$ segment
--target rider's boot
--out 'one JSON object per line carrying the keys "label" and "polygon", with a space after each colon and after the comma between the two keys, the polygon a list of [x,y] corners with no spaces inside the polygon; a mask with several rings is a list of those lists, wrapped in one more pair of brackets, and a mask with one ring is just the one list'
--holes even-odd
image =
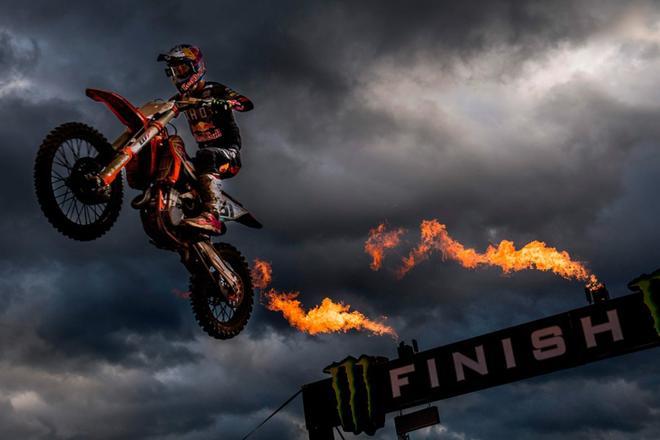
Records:
{"label": "rider's boot", "polygon": [[220,190],[220,179],[218,174],[203,174],[198,177],[198,185],[200,196],[203,202],[204,207],[204,211],[194,218],[185,219],[183,223],[191,227],[205,230],[213,234],[222,234],[225,229],[225,225],[220,221],[219,214],[220,205],[222,201],[222,194]]}

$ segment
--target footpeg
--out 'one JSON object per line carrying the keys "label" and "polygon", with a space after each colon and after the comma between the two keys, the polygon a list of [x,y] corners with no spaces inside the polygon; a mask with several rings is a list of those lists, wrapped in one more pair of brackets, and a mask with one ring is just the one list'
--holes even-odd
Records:
{"label": "footpeg", "polygon": [[151,197],[151,190],[149,187],[148,189],[144,191],[144,193],[135,197],[131,202],[131,206],[135,209],[139,209],[149,201]]}

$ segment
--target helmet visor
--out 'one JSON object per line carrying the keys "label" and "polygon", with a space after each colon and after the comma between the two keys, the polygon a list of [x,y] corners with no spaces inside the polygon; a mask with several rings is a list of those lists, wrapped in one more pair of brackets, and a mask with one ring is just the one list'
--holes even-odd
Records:
{"label": "helmet visor", "polygon": [[183,63],[170,64],[165,70],[167,76],[171,77],[175,80],[179,81],[188,79],[192,75],[194,70],[190,64],[185,62]]}

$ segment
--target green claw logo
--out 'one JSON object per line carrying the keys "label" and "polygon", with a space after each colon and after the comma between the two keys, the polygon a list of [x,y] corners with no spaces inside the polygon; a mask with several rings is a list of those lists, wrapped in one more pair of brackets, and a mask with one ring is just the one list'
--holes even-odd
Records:
{"label": "green claw logo", "polygon": [[335,393],[337,405],[337,410],[342,427],[345,431],[357,434],[364,432],[369,435],[373,435],[377,429],[383,426],[385,417],[377,387],[374,385],[381,371],[378,367],[384,365],[388,360],[383,357],[374,357],[363,355],[358,359],[350,356],[339,362],[326,367],[323,371],[332,375],[332,386]]}
{"label": "green claw logo", "polygon": [[644,274],[633,280],[627,285],[631,290],[640,291],[643,293],[644,302],[648,308],[654,320],[656,331],[660,337],[660,268],[649,275],[648,274]]}

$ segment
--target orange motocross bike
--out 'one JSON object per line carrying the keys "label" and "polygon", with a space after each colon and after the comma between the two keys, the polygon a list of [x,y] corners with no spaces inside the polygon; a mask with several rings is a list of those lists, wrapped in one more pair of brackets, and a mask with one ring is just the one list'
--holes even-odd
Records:
{"label": "orange motocross bike", "polygon": [[[184,218],[198,215],[202,209],[193,165],[181,143],[169,142],[168,124],[182,112],[191,107],[212,104],[206,100],[178,96],[167,101],[158,100],[149,102],[138,108],[116,93],[87,88],[87,96],[106,105],[127,128],[111,145],[96,129],[81,123],[71,122],[60,125],[49,133],[39,148],[34,169],[34,181],[37,199],[47,219],[61,233],[75,240],[87,241],[96,239],[108,231],[117,219],[122,205],[124,168],[129,186],[145,191],[131,202],[132,207],[139,210],[144,229],[154,245],[160,248],[178,252],[190,275],[190,299],[194,315],[202,328],[212,337],[226,339],[236,336],[245,326],[252,312],[253,294],[249,269],[245,259],[235,247],[225,243],[213,243],[209,235],[180,224]],[[224,192],[220,215],[222,222],[236,221],[250,227],[261,228],[261,224],[240,203]]]}

